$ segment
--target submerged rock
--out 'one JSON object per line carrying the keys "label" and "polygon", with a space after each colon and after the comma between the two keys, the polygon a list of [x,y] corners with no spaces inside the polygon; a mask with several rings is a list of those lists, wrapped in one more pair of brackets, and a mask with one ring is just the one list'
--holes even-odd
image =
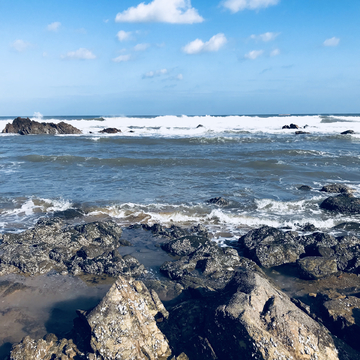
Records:
{"label": "submerged rock", "polygon": [[294,262],[305,252],[304,246],[300,243],[298,234],[293,232],[286,232],[267,226],[260,227],[262,228],[252,230],[239,239],[239,243],[244,249],[246,257],[247,256],[262,266],[268,268]]}
{"label": "submerged rock", "polygon": [[214,197],[216,198],[212,198],[206,201],[207,203],[214,204],[220,206],[225,206],[229,205],[229,201],[221,197]]}
{"label": "submerged rock", "polygon": [[90,325],[91,337],[90,344],[93,351],[93,359],[103,360],[112,359],[129,359],[144,360],[153,359],[166,360],[172,354],[167,340],[157,326],[155,318],[168,318],[168,313],[154,291],[149,291],[142,282],[131,280],[126,280],[120,276],[100,303],[92,310],[88,313],[84,313],[80,316]]}
{"label": "submerged rock", "polygon": [[344,193],[343,194],[325,199],[320,205],[320,208],[331,211],[349,215],[354,214],[360,214],[360,198],[353,197],[352,195]]}
{"label": "submerged rock", "polygon": [[355,134],[355,131],[353,130],[347,130],[343,132],[340,133],[343,135],[351,134]]}
{"label": "submerged rock", "polygon": [[304,191],[308,191],[312,190],[312,187],[311,187],[307,185],[303,185],[299,187],[298,186],[298,190]]}
{"label": "submerged rock", "polygon": [[46,273],[53,269],[62,272],[68,272],[75,275],[86,273],[99,275],[104,274],[115,276],[120,274],[135,275],[142,275],[146,269],[134,258],[130,256],[121,257],[117,250],[121,245],[130,246],[129,242],[121,239],[122,229],[115,223],[111,221],[97,222],[74,226],[65,226],[62,220],[58,218],[40,219],[34,228],[19,234],[4,234],[0,236],[1,241],[0,248],[0,274],[17,273],[23,273],[33,275]]}
{"label": "submerged rock", "polygon": [[57,123],[59,124],[42,122],[42,123],[26,118],[16,117],[18,118],[14,119],[12,124],[8,123],[2,132],[3,133],[13,133],[22,135],[35,134],[48,134],[52,135],[61,134],[82,134],[81,130],[78,129],[69,124],[63,122]]}
{"label": "submerged rock", "polygon": [[310,132],[300,131],[296,131],[295,134],[297,135],[301,135],[310,134]]}

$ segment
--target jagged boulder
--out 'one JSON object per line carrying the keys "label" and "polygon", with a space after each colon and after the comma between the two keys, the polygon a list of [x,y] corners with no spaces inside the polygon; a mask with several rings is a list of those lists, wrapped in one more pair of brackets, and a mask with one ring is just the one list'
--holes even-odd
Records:
{"label": "jagged boulder", "polygon": [[230,283],[222,291],[216,291],[213,295],[199,299],[185,301],[169,309],[170,315],[168,321],[159,325],[173,346],[175,353],[184,350],[190,359],[199,359],[208,360],[219,359],[234,360],[263,359],[269,360],[290,359],[304,360],[315,359],[320,360],[359,359],[359,355],[340,341],[333,338],[329,331],[292,303],[288,296],[274,287],[260,272],[247,269],[242,269],[237,272]]}
{"label": "jagged boulder", "polygon": [[91,333],[91,338],[90,343],[94,354],[93,358],[98,360],[123,359],[130,359],[143,360],[154,359],[165,360],[172,354],[167,340],[157,326],[156,318],[168,318],[168,313],[154,291],[149,291],[142,282],[131,279],[127,280],[120,276],[100,303],[91,311],[82,315],[84,320],[88,323]]}
{"label": "jagged boulder", "polygon": [[322,187],[320,191],[330,193],[350,193],[354,191],[353,189],[343,184],[330,184]]}
{"label": "jagged boulder", "polygon": [[61,122],[57,124],[53,123],[39,122],[25,118],[17,117],[12,123],[8,123],[3,130],[2,133],[13,133],[22,135],[37,134],[47,134],[51,135],[62,134],[82,134],[81,130],[78,129],[71,125],[64,122]]}
{"label": "jagged boulder", "polygon": [[305,252],[304,246],[300,243],[298,234],[293,232],[286,232],[267,226],[260,227],[262,228],[252,230],[239,239],[239,243],[244,249],[246,256],[262,266],[268,268],[285,264],[296,262],[300,255]]}
{"label": "jagged boulder", "polygon": [[320,256],[309,256],[298,260],[298,264],[300,271],[301,276],[305,279],[314,280],[322,278],[328,276],[337,272],[338,271],[336,259],[334,258],[328,258]]}

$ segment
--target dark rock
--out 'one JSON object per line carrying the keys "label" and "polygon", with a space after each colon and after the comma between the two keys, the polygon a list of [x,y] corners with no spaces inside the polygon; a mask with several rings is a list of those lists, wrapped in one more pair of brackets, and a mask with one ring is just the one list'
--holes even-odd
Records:
{"label": "dark rock", "polygon": [[345,185],[341,184],[329,184],[331,185],[326,185],[322,187],[320,191],[330,193],[350,193],[354,191],[353,189]]}
{"label": "dark rock", "polygon": [[112,134],[119,133],[122,131],[116,128],[106,128],[98,132],[101,133],[105,133]]}
{"label": "dark rock", "polygon": [[310,132],[300,131],[296,131],[295,134],[298,135],[306,134],[310,134]]}
{"label": "dark rock", "polygon": [[86,273],[99,275],[104,274],[115,276],[122,274],[138,276],[146,272],[145,268],[134,258],[130,256],[121,257],[117,250],[121,245],[128,246],[132,244],[127,241],[121,239],[122,230],[116,223],[109,221],[97,222],[74,226],[65,226],[61,219],[57,218],[40,219],[34,228],[19,234],[1,234],[0,255],[0,275],[17,272],[33,275],[46,273],[53,269],[68,272],[75,275]]}
{"label": "dark rock", "polygon": [[360,300],[358,297],[350,296],[340,296],[333,298],[321,294],[319,297],[325,300],[322,305],[320,310],[322,313],[322,318],[325,324],[331,332],[339,337],[356,350],[360,350],[359,336],[360,332]]}
{"label": "dark rock", "polygon": [[200,128],[205,127],[201,124],[200,124],[195,128]]}
{"label": "dark rock", "polygon": [[345,223],[341,223],[333,227],[334,230],[342,230],[349,231],[360,232],[360,224],[356,222],[343,222]]}
{"label": "dark rock", "polygon": [[344,214],[351,215],[356,214],[360,214],[360,198],[356,198],[348,194],[343,194],[336,196],[327,198],[320,204],[320,208],[331,211]]}
{"label": "dark rock", "polygon": [[193,226],[189,229],[184,229],[178,226],[172,225],[169,229],[159,224],[155,224],[151,226],[147,224],[142,224],[142,228],[146,230],[151,231],[154,236],[158,236],[167,239],[176,239],[181,238],[187,236],[197,236],[209,239],[209,234],[207,230],[204,226],[200,225]]}
{"label": "dark rock", "polygon": [[206,201],[207,203],[214,204],[220,206],[225,206],[229,205],[229,204],[228,200],[225,199],[221,197],[215,197],[217,198],[212,198]]}
{"label": "dark rock", "polygon": [[53,215],[58,218],[69,220],[70,219],[80,218],[80,217],[84,216],[84,212],[82,210],[78,209],[65,209],[67,210],[59,211],[55,211]]}
{"label": "dark rock", "polygon": [[355,134],[355,131],[353,130],[348,130],[341,133],[343,135],[351,134]]}
{"label": "dark rock", "polygon": [[247,256],[262,266],[268,268],[294,262],[305,252],[304,246],[300,244],[298,234],[293,232],[286,232],[267,226],[262,227],[251,231],[239,239],[240,246],[244,247],[246,257]]}
{"label": "dark rock", "polygon": [[301,259],[297,261],[300,271],[302,278],[310,280],[314,280],[319,279],[338,272],[337,264],[336,259],[332,258],[327,258],[315,256],[306,257]]}
{"label": "dark rock", "polygon": [[[221,248],[215,243],[208,240],[204,242],[203,239],[196,239],[197,242],[189,243],[184,239],[185,248],[184,252],[191,252],[189,256],[184,256],[178,260],[165,262],[160,269],[163,274],[169,278],[178,282],[185,288],[207,287],[214,288],[222,288],[229,282],[233,275],[235,270],[240,266],[256,268],[256,265],[249,260],[244,258],[240,258],[236,250],[231,248]],[[191,253],[195,246],[198,246],[196,250]]]}
{"label": "dark rock", "polygon": [[184,301],[169,310],[170,316],[166,322],[159,324],[160,328],[167,337],[176,354],[184,350],[189,358],[206,360],[223,359],[231,360],[246,359],[265,359],[269,360],[290,359],[313,359],[324,360],[342,358],[343,354],[338,355],[337,350],[331,335],[325,327],[315,321],[291,302],[288,296],[272,286],[270,282],[260,273],[240,268],[234,275],[230,283],[223,289],[219,291],[214,291],[212,295],[204,298]]}
{"label": "dark rock", "polygon": [[308,191],[312,190],[312,187],[311,187],[307,185],[303,185],[299,187],[298,186],[298,190],[304,191]]}
{"label": "dark rock", "polygon": [[285,125],[281,128],[284,129],[297,129],[301,128],[297,125],[292,123],[289,125]]}
{"label": "dark rock", "polygon": [[338,244],[338,240],[333,236],[329,234],[320,232],[315,232],[315,233],[308,235],[303,236],[300,240],[300,242],[304,245],[306,254],[311,256],[315,254],[318,250],[313,250],[319,247],[329,248],[337,245]]}
{"label": "dark rock", "polygon": [[69,124],[62,122],[57,124],[44,122],[42,123],[25,118],[17,117],[19,118],[14,119],[12,124],[8,123],[2,132],[3,133],[17,133],[21,135],[36,134],[48,134],[52,135],[61,134],[82,134],[81,130],[78,129]]}
{"label": "dark rock", "polygon": [[186,237],[180,238],[161,245],[161,248],[165,251],[175,256],[185,256],[189,255],[194,252],[200,247],[205,244],[208,240],[209,239],[195,236],[188,236]]}
{"label": "dark rock", "polygon": [[305,224],[302,228],[302,231],[307,232],[313,232],[317,230],[317,228],[315,227],[316,226],[310,223]]}

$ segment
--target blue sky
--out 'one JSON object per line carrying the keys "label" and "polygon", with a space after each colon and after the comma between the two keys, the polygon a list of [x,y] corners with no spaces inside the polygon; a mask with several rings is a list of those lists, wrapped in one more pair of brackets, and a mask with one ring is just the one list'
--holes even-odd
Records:
{"label": "blue sky", "polygon": [[22,0],[0,0],[0,115],[32,115],[35,111],[47,115],[77,115],[232,114],[321,113],[360,113],[360,34],[359,29],[360,1],[356,0],[149,0],[143,2],[132,0],[78,0],[74,1]]}

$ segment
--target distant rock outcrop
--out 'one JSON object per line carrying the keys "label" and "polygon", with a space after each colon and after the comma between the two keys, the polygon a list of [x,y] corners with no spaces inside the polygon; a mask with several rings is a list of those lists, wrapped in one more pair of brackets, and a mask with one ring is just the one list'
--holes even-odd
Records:
{"label": "distant rock outcrop", "polygon": [[57,123],[59,124],[42,122],[42,123],[26,118],[16,117],[18,118],[14,119],[12,124],[8,123],[4,129],[3,129],[2,133],[11,133],[23,135],[36,134],[46,134],[50,135],[63,134],[82,134],[81,130],[78,129],[69,124],[63,122]]}
{"label": "distant rock outcrop", "polygon": [[112,134],[121,133],[121,130],[120,130],[116,128],[106,128],[98,132],[101,133],[105,133]]}
{"label": "distant rock outcrop", "polygon": [[301,128],[297,125],[292,123],[289,125],[285,125],[281,128],[284,129],[297,129]]}

